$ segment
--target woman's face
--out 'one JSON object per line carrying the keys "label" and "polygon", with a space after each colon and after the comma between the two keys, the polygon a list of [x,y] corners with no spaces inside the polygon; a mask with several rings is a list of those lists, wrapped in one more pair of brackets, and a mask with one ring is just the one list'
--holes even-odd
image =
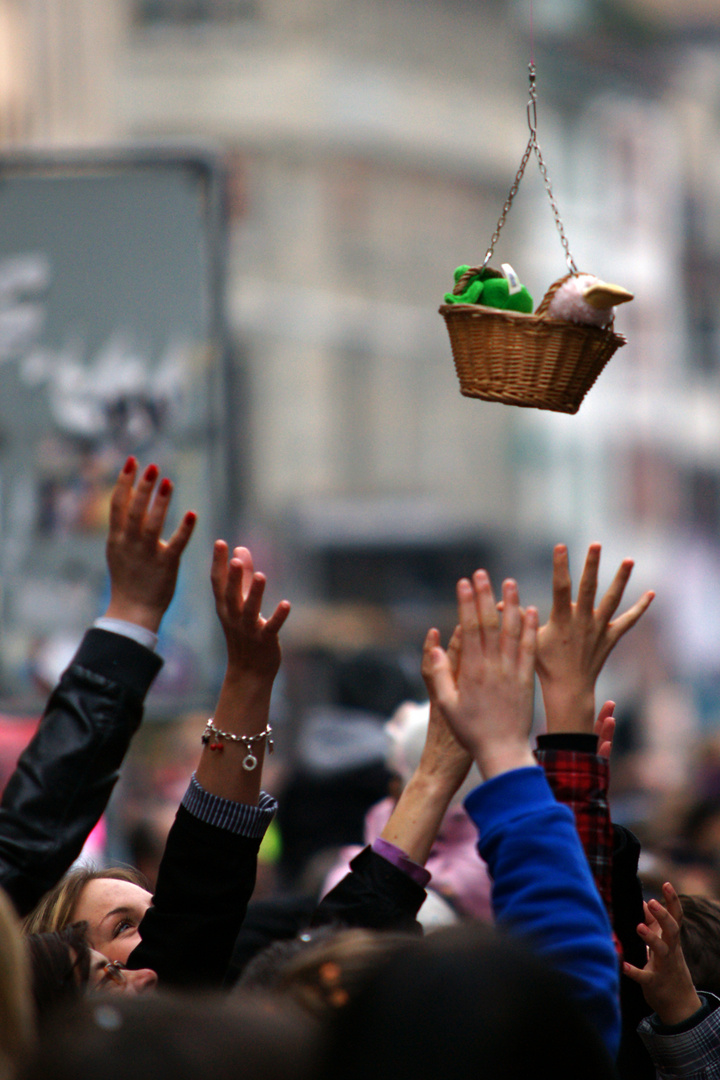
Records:
{"label": "woman's face", "polygon": [[84,886],[72,917],[72,922],[83,921],[88,923],[87,939],[90,945],[110,961],[117,961],[125,965],[131,953],[141,940],[138,928],[145,913],[151,905],[152,895],[146,890],[131,882],[112,878],[98,878],[90,881]]}

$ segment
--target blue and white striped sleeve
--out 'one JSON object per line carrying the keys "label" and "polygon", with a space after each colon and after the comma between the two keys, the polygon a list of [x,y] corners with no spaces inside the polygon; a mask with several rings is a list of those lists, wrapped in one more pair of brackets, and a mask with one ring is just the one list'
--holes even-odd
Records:
{"label": "blue and white striped sleeve", "polygon": [[277,810],[277,800],[265,792],[260,793],[258,805],[254,806],[240,803],[208,793],[200,784],[193,773],[189,786],[180,804],[196,818],[206,823],[252,839],[262,839]]}

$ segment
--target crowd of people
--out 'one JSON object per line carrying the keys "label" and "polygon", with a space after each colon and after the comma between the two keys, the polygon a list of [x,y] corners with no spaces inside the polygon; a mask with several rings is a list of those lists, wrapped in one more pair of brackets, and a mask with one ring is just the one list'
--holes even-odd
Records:
{"label": "crowd of people", "polygon": [[[447,645],[429,629],[420,666],[427,693],[414,757],[404,727],[401,739],[407,766],[401,787],[374,817],[367,845],[347,852],[322,892],[301,905],[282,897],[248,928],[260,845],[278,806],[262,785],[264,759],[272,752],[271,693],[281,662],[280,636],[291,607],[285,600],[263,616],[264,579],[247,548],[214,543],[210,584],[227,648],[226,669],[213,717],[197,730],[198,754],[151,885],[134,866],[91,868],[73,865],[110,797],[142,715],[144,698],[161,665],[156,639],[196,520],[188,511],[168,541],[162,539],[173,484],[131,457],[118,478],[111,501],[107,553],[111,587],[108,609],[87,632],[2,795],[0,819],[0,1080],[79,1080],[102,1077],[300,1080],[522,1077],[720,1078],[720,903],[709,897],[679,895],[667,880],[660,897],[644,896],[638,873],[640,843],[630,830],[610,820],[608,793],[615,703],[596,708],[595,685],[609,654],[650,607],[651,591],[618,615],[633,566],[625,559],[605,594],[597,600],[600,544],[590,545],[575,599],[564,544],[554,550],[551,613],[542,627],[535,607],[522,607],[516,581],[504,580],[498,598],[484,569],[457,582],[457,626]],[[543,694],[544,733],[531,741],[536,678]]]}

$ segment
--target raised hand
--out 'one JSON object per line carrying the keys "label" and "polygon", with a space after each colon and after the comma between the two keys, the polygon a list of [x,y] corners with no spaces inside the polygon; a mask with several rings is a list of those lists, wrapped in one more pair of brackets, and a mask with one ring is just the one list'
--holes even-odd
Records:
{"label": "raised hand", "polygon": [[[430,701],[430,711],[427,735],[420,763],[420,769],[428,775],[440,775],[456,791],[464,781],[472,762],[471,754],[458,742],[446,720],[437,700],[433,678],[433,649],[440,647],[440,633],[434,628],[427,633],[423,648],[421,671]],[[461,630],[457,626],[447,647],[447,655],[453,675],[457,676],[460,654]]]}
{"label": "raised hand", "polygon": [[[228,561],[228,545],[221,539],[214,544],[211,572],[211,581],[217,613],[225,635],[228,661],[214,718],[218,736],[204,747],[196,773],[197,781],[209,792],[236,802],[254,805],[258,803],[265,750],[273,747],[270,738],[269,715],[272,687],[282,659],[278,634],[290,611],[290,602],[281,601],[267,620],[260,612],[266,581],[265,576],[254,571],[252,555],[246,547],[236,547]],[[252,740],[245,745],[232,737],[250,736]]]}
{"label": "raised hand", "polygon": [[[471,756],[458,742],[451,730],[437,701],[433,676],[433,652],[439,645],[440,638],[437,629],[431,629],[426,636],[423,649],[422,672],[430,699],[430,711],[425,743],[419,764],[403,790],[391,816],[381,834],[382,838],[398,847],[415,862],[424,865],[431,851],[445,814],[454,796],[468,773],[472,760]],[[448,662],[453,675],[457,670],[459,656],[460,634],[459,628],[453,633],[447,652]]]}
{"label": "raised hand", "polygon": [[172,482],[165,477],[155,489],[159,473],[157,465],[149,464],[134,487],[138,466],[135,457],[129,457],[116,483],[111,499],[109,525],[106,553],[111,585],[111,597],[105,616],[133,622],[156,633],[174,593],[181,556],[191,536],[197,518],[194,511],[186,512],[177,528],[168,541],[162,541],[161,536],[173,490]]}
{"label": "raised hand", "polygon": [[234,675],[245,678],[250,675],[273,681],[282,660],[278,634],[290,611],[289,601],[281,601],[269,619],[265,619],[260,612],[266,581],[264,574],[255,572],[251,552],[246,547],[236,547],[228,563],[228,546],[224,540],[217,540],[214,546],[211,573],[211,580],[217,613],[225,634],[228,654],[228,664],[226,677]]}
{"label": "raised hand", "polygon": [[611,701],[606,701],[601,708],[596,719],[593,729],[598,738],[598,744],[597,751],[598,755],[609,759],[611,755],[612,745],[616,726],[616,722],[614,716],[615,702]]}
{"label": "raised hand", "polygon": [[608,656],[621,637],[637,622],[653,600],[655,594],[650,590],[616,620],[612,618],[620,604],[634,564],[630,559],[623,560],[610,586],[596,608],[595,603],[601,547],[598,543],[589,547],[578,591],[577,601],[573,602],[566,545],[557,545],[554,550],[553,573],[553,606],[547,623],[539,629],[537,643],[537,669],[543,694],[548,732],[592,732],[595,719],[595,682]]}
{"label": "raised hand", "polygon": [[536,608],[520,609],[517,584],[510,579],[503,583],[503,616],[498,613],[487,572],[478,570],[471,581],[462,578],[457,587],[458,609],[461,632],[459,671],[455,680],[448,654],[436,646],[431,651],[434,695],[457,739],[472,754],[484,776],[488,778],[510,769],[535,764],[528,741],[531,726],[538,617]]}
{"label": "raised hand", "polygon": [[653,1008],[662,1022],[668,1026],[680,1023],[702,1007],[702,1003],[693,984],[692,978],[685,959],[680,940],[680,927],[683,915],[681,903],[673,886],[668,881],[662,886],[667,908],[654,899],[644,904],[645,922],[638,925],[637,932],[647,947],[648,959],[646,966],[642,970],[626,962],[623,963],[623,973],[641,985],[647,1004]]}

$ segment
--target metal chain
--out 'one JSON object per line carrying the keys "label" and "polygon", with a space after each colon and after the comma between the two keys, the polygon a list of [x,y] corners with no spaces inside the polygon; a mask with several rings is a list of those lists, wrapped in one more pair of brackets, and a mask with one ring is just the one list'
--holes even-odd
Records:
{"label": "metal chain", "polygon": [[553,192],[548,173],[537,138],[537,102],[535,66],[532,61],[529,65],[529,99],[527,105],[527,114],[530,137],[519,168],[509,192],[482,264],[483,269],[487,267],[524,173],[527,164],[531,154],[535,153],[554,216],[555,221],[566,257],[566,263],[571,273],[577,275],[578,271],[570,250]]}
{"label": "metal chain", "polygon": [[535,135],[531,134],[519,168],[506,200],[482,264],[483,269],[487,267],[513,201],[524,173],[526,166],[536,144]]}
{"label": "metal chain", "polygon": [[534,148],[538,163],[549,199],[553,213],[556,225],[566,257],[566,263],[571,274],[577,275],[578,271],[572,255],[569,248],[569,243],[565,234],[559,211],[554,198],[550,181],[545,163],[542,157],[540,146],[535,138]]}

